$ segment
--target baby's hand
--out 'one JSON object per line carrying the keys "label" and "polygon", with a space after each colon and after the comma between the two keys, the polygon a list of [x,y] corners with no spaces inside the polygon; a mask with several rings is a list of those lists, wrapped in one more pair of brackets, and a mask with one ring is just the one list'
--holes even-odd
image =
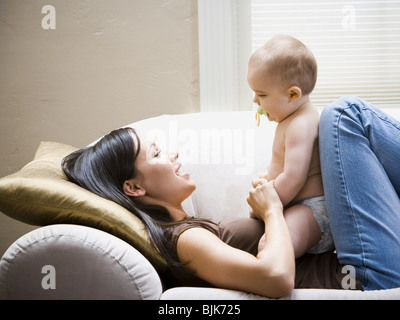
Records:
{"label": "baby's hand", "polygon": [[258,186],[268,182],[267,177],[267,173],[259,173],[257,178],[255,178],[252,180],[252,184],[253,188],[256,188]]}
{"label": "baby's hand", "polygon": [[253,214],[258,218],[262,220],[271,212],[283,212],[283,206],[277,193],[274,187],[274,181],[267,181],[263,179],[253,179],[253,185],[254,189],[250,190],[247,200],[248,203],[253,210]]}
{"label": "baby's hand", "polygon": [[268,179],[268,171],[264,172],[262,172],[258,174],[258,178],[261,179],[269,180]]}
{"label": "baby's hand", "polygon": [[[259,181],[267,181],[267,176],[268,172],[262,172],[258,174],[258,177],[252,180],[252,184],[253,188],[255,188],[262,183]],[[254,213],[252,208],[250,206],[249,209],[249,214],[250,218],[252,218],[256,219],[257,217]]]}
{"label": "baby's hand", "polygon": [[[257,188],[261,183],[260,181],[267,182],[268,171],[264,172],[260,172],[256,178],[251,181],[251,186],[252,184],[253,188]],[[252,207],[249,207],[249,214],[250,218],[257,219],[257,216],[254,214],[253,209]]]}

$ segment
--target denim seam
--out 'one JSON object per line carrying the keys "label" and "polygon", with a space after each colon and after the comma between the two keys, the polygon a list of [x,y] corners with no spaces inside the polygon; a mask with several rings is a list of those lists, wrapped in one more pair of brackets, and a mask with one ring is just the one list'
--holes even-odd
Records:
{"label": "denim seam", "polygon": [[354,223],[356,227],[357,231],[357,236],[359,240],[359,244],[361,249],[362,254],[363,280],[363,287],[364,285],[365,287],[367,278],[365,276],[365,270],[366,272],[365,263],[365,254],[362,242],[363,244],[361,234],[359,230],[359,225],[357,222],[356,216],[351,205],[351,202],[349,198],[349,193],[346,187],[346,179],[344,175],[344,171],[342,166],[343,162],[343,160],[341,156],[340,147],[340,141],[341,135],[339,130],[341,118],[345,110],[354,107],[354,103],[349,106],[345,107],[342,108],[341,112],[338,117],[338,119],[336,125],[337,142],[338,150],[338,156],[341,173],[341,176],[343,180],[343,187],[345,191],[348,206],[351,214],[352,220]]}
{"label": "denim seam", "polygon": [[[383,117],[378,113],[375,112],[375,110],[372,110],[364,106],[361,108],[365,111],[373,113],[376,117],[385,122],[390,124],[397,129],[400,130],[400,127],[389,118],[385,117]],[[351,106],[353,106],[352,104]]]}

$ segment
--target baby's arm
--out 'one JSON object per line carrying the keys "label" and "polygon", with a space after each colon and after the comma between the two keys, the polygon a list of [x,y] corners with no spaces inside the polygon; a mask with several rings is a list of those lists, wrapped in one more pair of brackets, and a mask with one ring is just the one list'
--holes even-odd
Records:
{"label": "baby's arm", "polygon": [[314,146],[318,133],[318,125],[308,121],[307,117],[303,117],[298,119],[294,119],[287,128],[285,134],[285,149],[284,168],[283,172],[276,177],[275,182],[275,187],[279,195],[284,206],[285,206],[291,202],[301,190],[307,180]]}

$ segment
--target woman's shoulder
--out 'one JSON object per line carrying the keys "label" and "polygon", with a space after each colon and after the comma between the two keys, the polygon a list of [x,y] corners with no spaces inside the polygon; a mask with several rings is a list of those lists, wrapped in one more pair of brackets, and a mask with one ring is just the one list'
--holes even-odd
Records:
{"label": "woman's shoulder", "polygon": [[186,231],[193,228],[202,228],[207,230],[218,236],[219,236],[219,228],[218,223],[209,220],[203,219],[191,218],[187,218],[177,223],[170,227],[165,230],[165,236],[174,244],[175,248],[179,237]]}

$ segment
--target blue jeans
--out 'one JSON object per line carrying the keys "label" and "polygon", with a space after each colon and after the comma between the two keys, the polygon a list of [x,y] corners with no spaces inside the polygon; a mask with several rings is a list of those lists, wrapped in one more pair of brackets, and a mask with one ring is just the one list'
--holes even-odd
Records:
{"label": "blue jeans", "polygon": [[366,290],[400,287],[400,126],[400,122],[358,98],[346,96],[324,109],[320,120],[320,150],[322,174],[329,219],[339,261],[342,265],[351,265],[355,267],[357,276]]}

